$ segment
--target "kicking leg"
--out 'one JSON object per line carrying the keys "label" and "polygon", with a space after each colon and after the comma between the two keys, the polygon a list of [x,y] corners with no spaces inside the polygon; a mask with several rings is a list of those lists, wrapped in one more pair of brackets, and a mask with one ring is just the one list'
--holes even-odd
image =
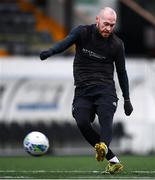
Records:
{"label": "kicking leg", "polygon": [[100,144],[100,137],[98,133],[93,129],[91,124],[92,120],[92,117],[94,117],[94,111],[90,109],[86,108],[76,108],[78,109],[74,109],[73,115],[77,123],[77,125],[80,130],[82,134],[89,143],[95,148],[96,152],[96,160],[99,161],[103,161],[104,157],[105,158],[107,150],[107,146],[104,143]]}
{"label": "kicking leg", "polygon": [[85,108],[79,107],[81,108],[74,108],[73,113],[73,117],[75,118],[77,125],[85,139],[94,147],[96,143],[100,142],[100,137],[98,133],[97,135],[97,132],[93,129],[91,124],[92,118],[93,116],[94,118],[94,115],[92,109],[83,107]]}

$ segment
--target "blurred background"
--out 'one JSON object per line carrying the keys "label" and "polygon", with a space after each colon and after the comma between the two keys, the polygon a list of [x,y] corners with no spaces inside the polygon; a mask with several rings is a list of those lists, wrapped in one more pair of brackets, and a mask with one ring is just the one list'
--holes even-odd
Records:
{"label": "blurred background", "polygon": [[[74,46],[60,54],[50,58],[42,63],[39,58],[39,53],[51,47],[54,43],[59,41],[65,37],[73,27],[83,24],[90,24],[95,23],[95,16],[102,7],[109,6],[115,9],[118,14],[118,20],[115,32],[125,42],[127,70],[129,77],[131,98],[134,108],[133,114],[128,118],[124,115],[122,94],[116,78],[116,87],[119,100],[118,108],[114,118],[112,149],[117,153],[122,154],[138,154],[147,155],[155,153],[155,116],[154,112],[155,104],[155,13],[155,0],[149,0],[148,4],[146,0],[46,0],[0,0],[0,98],[0,155],[25,155],[22,144],[25,136],[32,131],[39,131],[44,133],[49,138],[50,144],[49,154],[53,155],[84,154],[94,154],[93,150],[80,133],[71,114],[74,87],[73,85],[72,66],[74,55]],[[93,124],[94,128],[98,129],[98,122],[97,118]]]}

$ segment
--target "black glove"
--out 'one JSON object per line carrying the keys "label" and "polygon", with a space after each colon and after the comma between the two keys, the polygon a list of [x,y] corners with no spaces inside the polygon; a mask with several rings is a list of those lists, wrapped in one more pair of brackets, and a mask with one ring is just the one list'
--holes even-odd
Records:
{"label": "black glove", "polygon": [[46,59],[52,55],[52,52],[48,50],[46,51],[44,51],[40,53],[40,58],[41,60],[45,60]]}
{"label": "black glove", "polygon": [[124,100],[124,110],[126,115],[128,116],[132,113],[133,109],[133,107],[130,101],[130,99],[126,100]]}

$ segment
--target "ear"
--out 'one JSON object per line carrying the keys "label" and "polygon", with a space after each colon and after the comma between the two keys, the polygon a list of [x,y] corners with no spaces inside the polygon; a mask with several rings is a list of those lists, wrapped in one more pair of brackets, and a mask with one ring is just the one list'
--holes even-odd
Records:
{"label": "ear", "polygon": [[99,16],[96,16],[96,24],[98,24],[99,20]]}
{"label": "ear", "polygon": [[96,26],[98,29],[99,23],[99,16],[96,16]]}

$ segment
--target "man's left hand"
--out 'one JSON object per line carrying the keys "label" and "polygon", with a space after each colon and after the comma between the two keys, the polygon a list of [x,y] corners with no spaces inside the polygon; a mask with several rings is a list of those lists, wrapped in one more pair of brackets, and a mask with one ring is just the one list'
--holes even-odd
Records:
{"label": "man's left hand", "polygon": [[133,109],[133,107],[131,103],[130,99],[126,100],[124,100],[124,110],[126,115],[128,116],[132,113]]}

